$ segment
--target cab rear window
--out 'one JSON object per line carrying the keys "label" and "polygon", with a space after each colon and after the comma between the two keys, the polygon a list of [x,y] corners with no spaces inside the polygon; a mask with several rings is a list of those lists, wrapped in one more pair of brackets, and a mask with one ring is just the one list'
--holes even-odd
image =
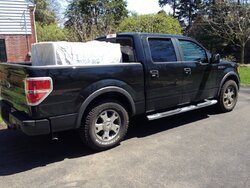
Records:
{"label": "cab rear window", "polygon": [[97,40],[102,41],[104,41],[114,43],[119,43],[121,46],[122,58],[123,62],[136,62],[136,57],[135,53],[134,46],[132,38],[128,37],[119,37],[115,38],[102,38]]}

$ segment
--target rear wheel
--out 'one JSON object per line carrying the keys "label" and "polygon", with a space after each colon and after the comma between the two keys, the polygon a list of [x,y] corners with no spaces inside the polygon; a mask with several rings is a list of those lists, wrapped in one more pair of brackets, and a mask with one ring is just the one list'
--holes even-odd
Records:
{"label": "rear wheel", "polygon": [[222,87],[221,91],[219,96],[218,107],[221,112],[228,112],[233,110],[237,102],[238,96],[238,87],[235,81],[231,80],[227,80]]}
{"label": "rear wheel", "polygon": [[84,140],[85,144],[93,149],[100,151],[108,149],[113,147],[119,144],[124,138],[128,128],[129,119],[128,114],[126,110],[122,105],[117,102],[113,101],[106,101],[92,107],[92,108],[83,120],[80,130],[80,137]]}

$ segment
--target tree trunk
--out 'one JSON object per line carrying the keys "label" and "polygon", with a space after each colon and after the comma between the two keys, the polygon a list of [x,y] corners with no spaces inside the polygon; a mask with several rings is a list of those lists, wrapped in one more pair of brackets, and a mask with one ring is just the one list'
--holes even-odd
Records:
{"label": "tree trunk", "polygon": [[244,64],[245,52],[245,45],[244,43],[241,47],[241,56],[240,63],[243,64]]}
{"label": "tree trunk", "polygon": [[189,2],[189,16],[188,23],[188,27],[190,27],[192,23],[192,4],[191,0]]}
{"label": "tree trunk", "polygon": [[174,0],[173,9],[173,17],[175,17],[176,11],[176,0]]}

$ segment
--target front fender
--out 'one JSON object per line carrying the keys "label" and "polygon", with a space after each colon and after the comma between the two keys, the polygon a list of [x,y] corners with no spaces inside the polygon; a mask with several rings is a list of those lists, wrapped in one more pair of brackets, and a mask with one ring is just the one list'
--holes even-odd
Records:
{"label": "front fender", "polygon": [[226,73],[222,79],[220,83],[219,89],[217,95],[219,96],[221,89],[223,85],[228,78],[231,78],[236,81],[236,82],[238,86],[238,90],[240,86],[240,79],[237,73],[236,73],[232,71],[231,71],[227,73]]}

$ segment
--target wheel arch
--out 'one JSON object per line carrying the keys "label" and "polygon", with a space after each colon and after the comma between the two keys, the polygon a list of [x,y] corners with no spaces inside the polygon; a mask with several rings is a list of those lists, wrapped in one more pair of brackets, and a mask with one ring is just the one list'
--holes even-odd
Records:
{"label": "wheel arch", "polygon": [[135,115],[136,111],[135,105],[134,101],[132,97],[127,91],[122,88],[114,86],[109,86],[100,89],[94,92],[86,98],[86,99],[82,104],[79,109],[78,114],[76,125],[76,128],[79,128],[81,124],[82,118],[84,115],[84,114],[90,107],[99,102],[106,99],[111,99],[116,100],[123,104],[126,109],[127,109],[130,116],[131,116]]}
{"label": "wheel arch", "polygon": [[217,95],[218,97],[221,91],[222,87],[226,81],[230,80],[234,80],[236,83],[238,87],[239,90],[240,86],[240,79],[238,75],[234,72],[230,72],[226,74],[221,81]]}

